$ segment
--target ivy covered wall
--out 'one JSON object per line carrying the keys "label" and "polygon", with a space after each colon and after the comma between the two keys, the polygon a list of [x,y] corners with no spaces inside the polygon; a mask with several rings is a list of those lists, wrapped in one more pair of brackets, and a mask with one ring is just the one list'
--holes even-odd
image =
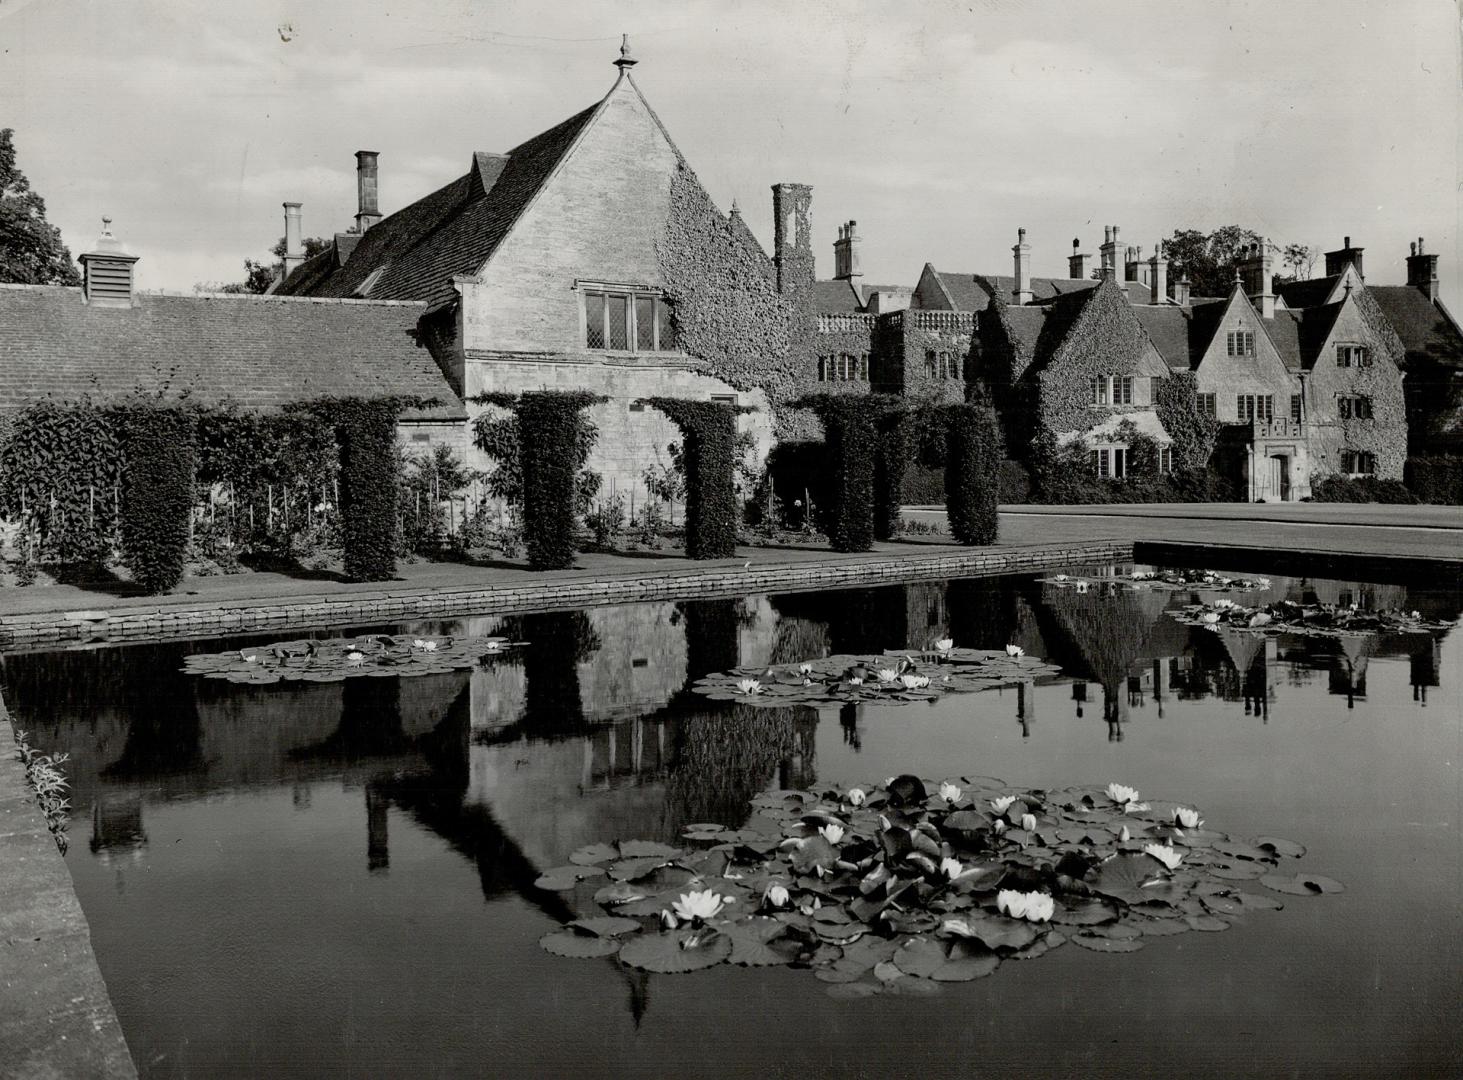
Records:
{"label": "ivy covered wall", "polygon": [[[1342,454],[1349,450],[1375,454],[1377,478],[1402,480],[1407,450],[1406,406],[1399,363],[1404,352],[1400,342],[1378,313],[1371,318],[1359,297],[1368,295],[1362,290],[1353,292],[1345,302],[1319,352],[1308,380],[1306,400],[1310,430],[1312,476],[1344,473]],[[1372,364],[1337,367],[1336,347],[1341,344],[1363,345],[1369,348]],[[1342,416],[1338,404],[1340,397],[1367,397],[1371,407],[1371,417]]]}

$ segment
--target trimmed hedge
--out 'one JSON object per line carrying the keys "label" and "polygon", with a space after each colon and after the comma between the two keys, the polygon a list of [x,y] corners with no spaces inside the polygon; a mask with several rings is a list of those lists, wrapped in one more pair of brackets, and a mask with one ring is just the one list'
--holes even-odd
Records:
{"label": "trimmed hedge", "polygon": [[1000,437],[994,412],[988,408],[966,404],[948,406],[946,479],[947,513],[952,535],[958,543],[969,545],[988,545],[996,542],[998,533],[997,502],[999,491]]}
{"label": "trimmed hedge", "polygon": [[685,541],[687,557],[698,560],[724,558],[735,555],[738,512],[734,483],[736,448],[736,408],[727,402],[653,397],[647,403],[667,416],[682,433],[683,466],[686,480],[686,524]]}
{"label": "trimmed hedge", "polygon": [[1463,455],[1433,455],[1408,458],[1405,469],[1405,482],[1418,499],[1427,503],[1446,505],[1463,505]]}
{"label": "trimmed hedge", "polygon": [[1313,481],[1311,485],[1310,502],[1349,503],[1416,504],[1418,500],[1415,494],[1407,489],[1401,481],[1371,477],[1357,477],[1330,475]]}
{"label": "trimmed hedge", "polygon": [[828,508],[827,530],[832,550],[843,553],[871,551],[874,538],[874,450],[877,439],[874,411],[865,395],[825,395],[812,396],[795,403],[794,407],[807,408],[817,415],[825,429],[824,452],[825,467],[832,482],[832,505]]}
{"label": "trimmed hedge", "polygon": [[343,570],[352,581],[384,581],[395,577],[399,503],[400,457],[397,451],[396,420],[406,402],[395,398],[338,398],[315,403],[311,408],[334,429],[339,449],[339,475]]}
{"label": "trimmed hedge", "polygon": [[902,403],[897,399],[881,400],[882,396],[871,400],[871,406],[878,410],[876,421],[877,444],[875,448],[873,482],[873,527],[875,539],[886,541],[895,538],[899,531],[904,479],[909,462],[912,441],[909,420]]}
{"label": "trimmed hedge", "polygon": [[197,417],[192,412],[176,406],[138,404],[111,409],[123,456],[119,497],[122,557],[135,582],[151,595],[174,589],[182,578],[188,542],[196,455],[194,442]]}
{"label": "trimmed hedge", "polygon": [[525,544],[530,568],[538,570],[571,568],[576,550],[576,446],[579,438],[581,410],[605,399],[585,391],[535,391],[522,394],[515,402],[520,431],[520,469],[523,483]]}

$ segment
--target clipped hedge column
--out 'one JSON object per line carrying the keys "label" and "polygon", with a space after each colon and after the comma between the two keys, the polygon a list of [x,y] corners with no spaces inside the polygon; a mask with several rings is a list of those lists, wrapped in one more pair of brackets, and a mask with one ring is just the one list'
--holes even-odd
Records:
{"label": "clipped hedge column", "polygon": [[819,418],[825,429],[824,445],[828,472],[832,481],[833,504],[825,515],[831,548],[840,553],[871,551],[874,538],[874,450],[877,439],[874,409],[865,395],[825,395],[803,399],[794,406],[811,409]]}
{"label": "clipped hedge column", "polygon": [[686,484],[686,557],[699,560],[733,557],[735,553],[738,511],[734,483],[737,408],[725,402],[654,397],[647,403],[667,416],[681,431]]}
{"label": "clipped hedge column", "polygon": [[193,500],[196,419],[193,413],[177,406],[141,404],[118,407],[114,415],[123,457],[119,500],[122,558],[136,582],[149,594],[165,593],[176,587],[182,577],[189,538],[189,523]]}
{"label": "clipped hedge column", "polygon": [[879,402],[876,424],[877,438],[874,460],[873,485],[873,527],[875,539],[883,541],[894,539],[899,531],[904,477],[910,456],[911,443],[908,417],[902,401],[892,399]]}
{"label": "clipped hedge column", "polygon": [[396,572],[396,541],[400,461],[397,447],[396,424],[403,402],[395,398],[342,398],[327,403],[323,409],[336,433],[339,451],[340,504],[344,574],[353,581],[380,581],[393,579]]}
{"label": "clipped hedge column", "polygon": [[953,538],[959,543],[967,545],[988,545],[996,542],[998,531],[997,507],[999,491],[998,475],[1000,444],[996,419],[991,409],[982,406],[960,404],[947,407],[947,449],[946,470],[947,514]]}
{"label": "clipped hedge column", "polygon": [[576,448],[581,410],[605,399],[585,391],[535,391],[522,394],[515,403],[520,429],[520,464],[523,483],[525,544],[530,568],[540,570],[571,568],[576,550]]}

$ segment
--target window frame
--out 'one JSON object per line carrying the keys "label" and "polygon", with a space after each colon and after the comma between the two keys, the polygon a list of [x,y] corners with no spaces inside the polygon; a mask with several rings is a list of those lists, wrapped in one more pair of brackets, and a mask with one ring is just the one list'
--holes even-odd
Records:
{"label": "window frame", "polygon": [[1227,357],[1252,357],[1256,355],[1254,330],[1246,329],[1234,329],[1226,332],[1226,341]]}
{"label": "window frame", "polygon": [[1212,419],[1217,419],[1217,393],[1197,393],[1195,402],[1198,415]]}
{"label": "window frame", "polygon": [[[662,291],[646,286],[592,281],[583,281],[575,283],[580,303],[581,347],[588,351],[621,355],[653,355],[679,352],[671,316],[672,304]],[[640,346],[642,301],[649,301],[650,348]],[[591,342],[591,310],[598,308],[602,344],[596,345]],[[617,328],[611,316],[615,299],[624,303],[624,315]],[[612,344],[617,332],[624,335],[624,348]]]}
{"label": "window frame", "polygon": [[1127,455],[1129,447],[1119,444],[1105,444],[1091,448],[1091,459],[1096,478],[1106,480],[1118,480],[1127,478]]}

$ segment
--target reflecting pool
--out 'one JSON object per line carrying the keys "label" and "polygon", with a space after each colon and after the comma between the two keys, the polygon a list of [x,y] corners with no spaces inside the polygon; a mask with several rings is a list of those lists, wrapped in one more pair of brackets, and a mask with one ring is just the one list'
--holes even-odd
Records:
{"label": "reflecting pool", "polygon": [[[68,862],[123,1029],[144,1076],[1045,1076],[1444,1076],[1463,1070],[1463,846],[1459,840],[1463,635],[1396,633],[1338,639],[1191,629],[1164,613],[1205,593],[1113,588],[1094,567],[1086,593],[1018,576],[359,628],[412,634],[501,635],[527,644],[454,674],[252,686],[182,675],[182,657],[278,640],[255,638],[9,655],[4,689],[17,724],[43,752],[70,754],[74,812]],[[928,996],[836,1001],[805,970],[720,967],[689,975],[645,975],[609,959],[572,960],[546,955],[537,939],[592,907],[577,894],[538,890],[532,882],[584,844],[620,838],[675,841],[690,822],[741,825],[760,790],[872,782],[903,771],[931,777],[989,774],[1024,788],[1119,782],[1200,807],[1211,829],[1288,837],[1309,848],[1302,867],[1346,883],[1340,895],[1284,898],[1285,910],[1237,917],[1230,932],[1155,939],[1131,956],[1064,948]],[[1017,645],[1060,666],[1062,675],[922,704],[752,708],[691,693],[694,679],[734,667],[926,646],[944,636],[975,649]],[[1422,587],[1272,577],[1264,598],[1306,598],[1455,620],[1461,606],[1456,580]]]}

